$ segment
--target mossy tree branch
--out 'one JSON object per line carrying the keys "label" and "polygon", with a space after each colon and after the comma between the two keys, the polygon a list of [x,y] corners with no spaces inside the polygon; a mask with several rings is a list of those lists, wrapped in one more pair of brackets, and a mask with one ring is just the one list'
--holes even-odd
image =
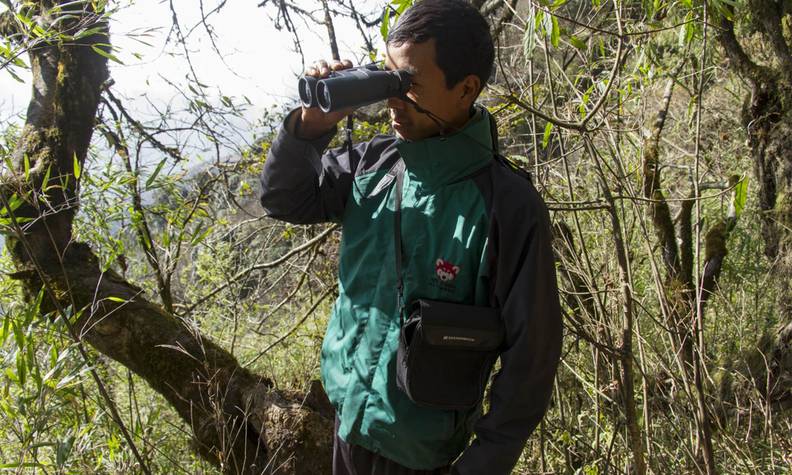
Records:
{"label": "mossy tree branch", "polygon": [[658,242],[662,249],[663,262],[670,279],[679,279],[682,274],[675,229],[668,203],[662,190],[661,168],[659,158],[659,143],[666,121],[668,111],[673,93],[674,79],[684,62],[682,62],[674,71],[667,83],[658,113],[651,129],[644,142],[643,153],[643,191],[644,197],[651,200],[651,215]]}
{"label": "mossy tree branch", "polygon": [[[25,203],[12,212],[18,233],[7,235],[7,245],[17,271],[12,276],[20,281],[28,301],[45,289],[44,312],[59,310],[64,318],[71,313],[74,336],[137,374],[168,401],[192,430],[194,445],[199,454],[228,473],[328,473],[331,456],[332,413],[319,393],[304,395],[273,390],[269,381],[244,369],[230,353],[201,334],[189,320],[181,319],[145,299],[142,290],[112,270],[104,271],[89,246],[73,240],[72,225],[78,206],[80,169],[84,166],[95,123],[102,87],[108,77],[106,52],[109,36],[105,14],[91,10],[91,2],[63,2],[62,6],[81,25],[91,24],[100,28],[98,33],[73,41],[51,41],[30,49],[33,83],[33,94],[24,126],[13,153],[12,168],[3,176],[1,192],[5,202],[15,195]],[[43,13],[54,4],[43,0],[33,5]],[[62,21],[57,26],[67,31],[74,26]]]}
{"label": "mossy tree branch", "polygon": [[[767,76],[769,71],[756,63],[749,57],[735,35],[734,27],[734,23],[723,15],[720,19],[720,26],[717,38],[724,51],[729,59],[731,67],[745,80],[753,85],[757,79]],[[733,8],[730,14],[734,15]],[[727,4],[726,8],[730,8]]]}
{"label": "mossy tree branch", "polygon": [[778,61],[782,67],[788,71],[792,71],[792,56],[789,45],[784,37],[782,22],[783,17],[782,6],[782,2],[771,0],[750,0],[747,5],[758,22],[762,25],[763,33],[767,39]]}
{"label": "mossy tree branch", "polygon": [[730,207],[727,215],[708,230],[705,237],[705,256],[701,284],[701,297],[699,301],[700,313],[703,314],[710,297],[715,290],[723,267],[724,260],[728,253],[727,248],[728,239],[737,222],[737,203],[740,197],[738,184],[740,180],[739,176],[734,175],[729,178],[729,186],[733,189]]}

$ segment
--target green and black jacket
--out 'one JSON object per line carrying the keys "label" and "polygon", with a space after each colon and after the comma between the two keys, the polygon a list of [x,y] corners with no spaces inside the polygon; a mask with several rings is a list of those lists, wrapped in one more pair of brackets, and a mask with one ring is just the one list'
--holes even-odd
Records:
{"label": "green and black jacket", "polygon": [[[461,474],[510,474],[526,441],[546,411],[560,354],[562,331],[548,211],[529,179],[495,158],[489,113],[481,108],[463,130],[452,135],[411,142],[386,134],[352,147],[325,151],[335,131],[312,141],[299,140],[282,128],[272,145],[261,176],[263,207],[271,217],[294,223],[341,222],[343,227],[339,267],[339,295],[334,305],[323,344],[321,361],[323,385],[339,417],[339,434],[347,443],[359,445],[413,469],[430,469],[446,465],[462,454],[454,465]],[[414,404],[396,386],[395,360],[400,327],[395,259],[394,186],[376,187],[400,157],[406,164],[403,186],[401,227],[405,302],[423,298],[500,308],[507,335],[500,356],[501,366],[491,385],[488,412],[427,409]],[[468,448],[471,432],[477,437]]]}

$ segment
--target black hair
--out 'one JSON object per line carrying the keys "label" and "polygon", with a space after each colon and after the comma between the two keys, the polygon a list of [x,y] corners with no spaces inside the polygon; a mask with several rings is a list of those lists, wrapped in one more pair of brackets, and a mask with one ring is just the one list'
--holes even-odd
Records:
{"label": "black hair", "polygon": [[386,43],[398,46],[405,43],[422,43],[431,39],[435,39],[435,61],[445,75],[446,87],[450,89],[467,76],[473,74],[479,77],[482,89],[487,82],[492,71],[494,56],[493,42],[487,22],[476,8],[462,0],[421,0],[405,11],[388,35]]}

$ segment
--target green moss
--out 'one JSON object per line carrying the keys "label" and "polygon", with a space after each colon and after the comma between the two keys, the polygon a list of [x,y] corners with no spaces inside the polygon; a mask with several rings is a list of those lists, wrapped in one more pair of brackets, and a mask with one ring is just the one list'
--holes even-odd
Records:
{"label": "green moss", "polygon": [[720,221],[707,232],[705,240],[705,260],[708,261],[716,256],[725,257],[728,251],[726,246],[729,229],[729,225],[724,221]]}

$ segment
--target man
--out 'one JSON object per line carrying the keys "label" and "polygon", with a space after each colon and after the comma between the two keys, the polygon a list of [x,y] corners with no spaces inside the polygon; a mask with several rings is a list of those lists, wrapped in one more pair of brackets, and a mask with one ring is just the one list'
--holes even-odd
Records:
{"label": "man", "polygon": [[[492,71],[494,53],[488,26],[477,10],[461,0],[424,0],[406,11],[388,36],[386,68],[407,70],[414,78],[407,96],[388,100],[395,135],[379,136],[352,148],[324,151],[336,131],[336,124],[351,111],[324,114],[318,109],[298,109],[290,114],[271,148],[262,175],[262,204],[270,216],[295,223],[342,222],[343,228],[339,267],[339,290],[322,347],[322,379],[326,391],[337,412],[334,457],[334,474],[426,473],[507,474],[513,469],[529,435],[541,420],[548,403],[560,353],[561,327],[548,212],[530,180],[495,158],[494,126],[486,109],[473,105]],[[400,328],[395,245],[401,240],[404,302],[422,298],[499,308],[506,335],[500,353],[501,368],[492,382],[489,411],[432,409],[415,404],[396,385],[396,354]],[[401,198],[400,240],[395,237],[395,185],[384,187],[388,173],[402,159],[405,165]],[[305,73],[320,78],[352,64],[319,62]],[[475,432],[476,439],[468,446],[471,432]]]}

